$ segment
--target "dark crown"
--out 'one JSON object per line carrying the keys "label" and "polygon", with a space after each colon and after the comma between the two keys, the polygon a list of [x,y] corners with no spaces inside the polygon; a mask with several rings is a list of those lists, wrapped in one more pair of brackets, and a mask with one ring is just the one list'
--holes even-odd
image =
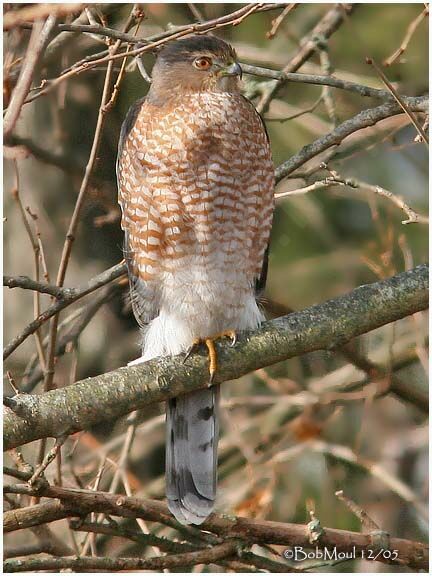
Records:
{"label": "dark crown", "polygon": [[200,54],[211,54],[228,61],[236,58],[234,49],[228,44],[222,40],[213,36],[202,36],[196,35],[169,43],[162,48],[158,56],[158,58],[168,63],[173,63],[179,61],[183,61]]}

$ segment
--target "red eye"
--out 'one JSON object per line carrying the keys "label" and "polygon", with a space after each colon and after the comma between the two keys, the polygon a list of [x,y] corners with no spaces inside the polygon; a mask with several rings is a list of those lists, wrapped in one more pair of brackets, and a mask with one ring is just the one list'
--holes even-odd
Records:
{"label": "red eye", "polygon": [[193,64],[197,69],[201,70],[205,70],[209,69],[212,63],[211,59],[206,57],[199,57],[195,59]]}

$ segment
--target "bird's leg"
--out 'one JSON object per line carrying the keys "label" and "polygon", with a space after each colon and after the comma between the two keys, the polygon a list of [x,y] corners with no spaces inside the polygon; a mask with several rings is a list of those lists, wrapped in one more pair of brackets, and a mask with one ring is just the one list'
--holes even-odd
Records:
{"label": "bird's leg", "polygon": [[184,359],[184,363],[197,346],[201,344],[205,344],[207,348],[209,357],[209,368],[210,378],[209,383],[212,383],[217,370],[217,353],[214,344],[216,340],[227,337],[231,339],[231,346],[235,345],[237,341],[237,333],[233,330],[226,330],[211,337],[203,338],[199,338],[195,339],[190,347],[187,351]]}

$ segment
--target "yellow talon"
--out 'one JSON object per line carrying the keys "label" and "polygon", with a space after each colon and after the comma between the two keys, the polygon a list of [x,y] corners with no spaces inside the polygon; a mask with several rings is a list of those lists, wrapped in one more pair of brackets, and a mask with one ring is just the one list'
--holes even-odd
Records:
{"label": "yellow talon", "polygon": [[237,341],[237,333],[233,330],[227,330],[213,336],[206,338],[200,338],[194,339],[193,343],[186,353],[185,357],[183,361],[185,362],[189,357],[195,348],[200,344],[205,344],[208,350],[209,360],[209,368],[210,378],[209,382],[212,383],[217,370],[217,354],[214,342],[219,339],[227,337],[231,339],[231,346],[235,345]]}
{"label": "yellow talon", "polygon": [[226,337],[231,338],[231,346],[233,346],[236,344],[237,340],[237,335],[236,331],[232,330],[226,330],[214,338],[221,338]]}

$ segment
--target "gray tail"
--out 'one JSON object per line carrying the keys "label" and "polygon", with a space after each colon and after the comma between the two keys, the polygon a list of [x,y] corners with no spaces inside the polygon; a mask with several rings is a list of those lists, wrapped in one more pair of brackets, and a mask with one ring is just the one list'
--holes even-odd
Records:
{"label": "gray tail", "polygon": [[167,407],[166,474],[166,490],[169,509],[180,523],[201,525],[213,509],[216,495],[217,475],[217,450],[219,431],[218,413],[219,385],[198,391],[167,401]]}

